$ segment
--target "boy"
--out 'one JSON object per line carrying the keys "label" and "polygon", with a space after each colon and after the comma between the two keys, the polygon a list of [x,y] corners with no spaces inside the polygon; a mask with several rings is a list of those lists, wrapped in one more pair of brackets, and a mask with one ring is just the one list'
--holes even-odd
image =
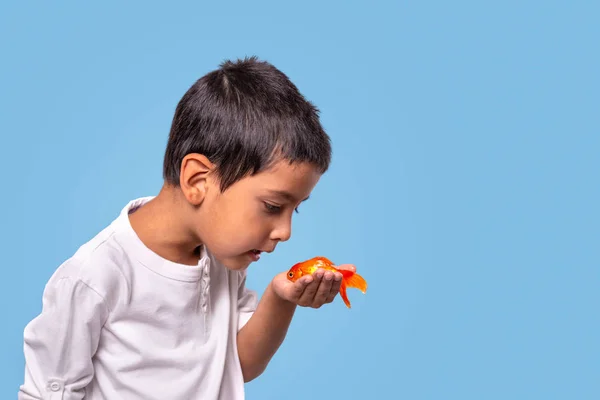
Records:
{"label": "boy", "polygon": [[290,239],[292,213],[306,199],[330,164],[330,141],[319,122],[317,109],[307,102],[285,75],[270,64],[252,58],[225,63],[196,82],[181,99],[175,113],[164,158],[164,185],[157,196],[132,200],[109,226],[87,243],[57,269],[44,290],[42,313],[24,328],[25,382],[19,390],[19,399],[130,399],[223,399],[232,400],[244,398],[243,384],[259,376],[283,341],[297,305],[317,308],[332,301],[338,292],[342,274],[320,271],[293,284],[286,279],[285,270],[272,279],[259,303],[255,293],[246,288],[246,268],[264,252],[273,252],[278,242]]}

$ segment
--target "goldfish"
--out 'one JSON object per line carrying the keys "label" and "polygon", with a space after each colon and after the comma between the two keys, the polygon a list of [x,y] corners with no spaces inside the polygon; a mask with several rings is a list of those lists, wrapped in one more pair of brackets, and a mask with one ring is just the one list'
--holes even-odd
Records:
{"label": "goldfish", "polygon": [[335,268],[334,263],[327,258],[326,257],[318,256],[302,262],[297,263],[290,268],[287,274],[288,280],[294,282],[301,278],[302,276],[312,274],[320,268],[327,271],[338,272],[342,274],[342,280],[339,292],[345,304],[348,308],[352,308],[346,292],[348,287],[359,289],[363,294],[366,293],[367,288],[367,284],[364,278],[355,272]]}

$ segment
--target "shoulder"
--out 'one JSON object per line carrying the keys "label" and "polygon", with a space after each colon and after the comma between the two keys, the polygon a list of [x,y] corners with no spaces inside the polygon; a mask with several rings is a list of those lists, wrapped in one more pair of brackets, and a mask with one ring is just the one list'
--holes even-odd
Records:
{"label": "shoulder", "polygon": [[85,286],[90,294],[94,293],[106,303],[110,310],[120,295],[126,292],[129,282],[123,269],[123,261],[128,257],[125,251],[116,240],[116,232],[113,225],[110,225],[103,230],[90,240],[78,248],[76,252],[59,266],[48,282],[48,286],[56,285],[60,282],[66,280]]}

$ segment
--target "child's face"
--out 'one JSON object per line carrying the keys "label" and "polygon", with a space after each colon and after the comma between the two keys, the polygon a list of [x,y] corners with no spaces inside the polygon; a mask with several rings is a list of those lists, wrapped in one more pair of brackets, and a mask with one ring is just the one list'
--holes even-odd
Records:
{"label": "child's face", "polygon": [[196,234],[218,260],[228,268],[236,270],[247,268],[257,257],[252,250],[273,251],[279,242],[288,240],[291,235],[291,220],[296,207],[309,196],[321,176],[315,167],[306,163],[289,165],[288,161],[280,161],[271,168],[256,175],[244,178],[231,185],[225,192],[220,193],[217,181],[209,177],[205,183],[205,192],[201,203],[194,215],[193,228]]}

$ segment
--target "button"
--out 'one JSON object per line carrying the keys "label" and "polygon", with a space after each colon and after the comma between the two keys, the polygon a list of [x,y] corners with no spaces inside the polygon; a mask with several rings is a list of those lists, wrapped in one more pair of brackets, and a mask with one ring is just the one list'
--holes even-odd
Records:
{"label": "button", "polygon": [[56,392],[60,390],[61,390],[62,386],[59,382],[53,381],[51,381],[49,386],[50,390]]}

